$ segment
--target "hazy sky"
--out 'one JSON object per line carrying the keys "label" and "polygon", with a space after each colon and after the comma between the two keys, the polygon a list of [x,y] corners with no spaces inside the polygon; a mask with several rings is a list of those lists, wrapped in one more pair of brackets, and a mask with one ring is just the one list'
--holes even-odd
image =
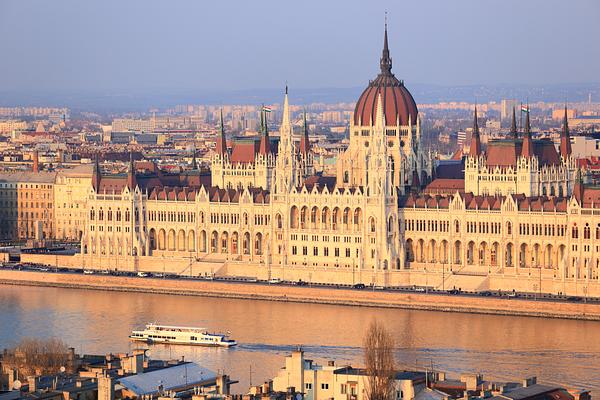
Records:
{"label": "hazy sky", "polygon": [[80,91],[139,89],[220,89],[227,90],[282,87],[286,80],[295,88],[350,87],[363,86],[376,75],[382,45],[384,10],[388,10],[389,36],[394,72],[408,83],[428,83],[448,85],[512,83],[550,84],[600,81],[600,0],[398,0],[394,1],[354,0],[263,0],[259,1],[155,0],[0,0],[0,90],[46,91],[51,90]]}

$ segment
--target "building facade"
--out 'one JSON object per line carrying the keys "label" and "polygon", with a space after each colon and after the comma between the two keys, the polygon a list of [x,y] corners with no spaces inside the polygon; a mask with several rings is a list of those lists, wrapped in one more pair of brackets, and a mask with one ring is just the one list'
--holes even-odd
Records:
{"label": "building facade", "polygon": [[5,240],[33,240],[40,241],[53,238],[55,222],[54,217],[54,191],[55,173],[42,171],[38,172],[30,171],[26,172],[0,173],[0,215],[7,218],[2,220],[0,232]]}
{"label": "building facade", "polygon": [[506,138],[481,143],[476,112],[470,150],[464,161],[464,174],[449,179],[442,164],[436,165],[431,154],[423,149],[420,117],[415,102],[402,81],[393,76],[386,31],[379,73],[360,96],[351,119],[349,147],[338,158],[335,176],[316,173],[306,120],[301,135],[294,135],[286,89],[278,141],[270,137],[264,114],[259,138],[227,139],[222,123],[209,176],[200,176],[195,169],[175,176],[156,171],[150,174],[138,174],[132,162],[126,175],[104,175],[96,163],[88,189],[86,219],[81,240],[83,264],[89,267],[172,272],[193,275],[212,273],[348,284],[397,285],[420,285],[443,289],[452,285],[473,290],[494,289],[600,294],[599,272],[600,250],[596,242],[600,237],[600,188],[585,187],[572,154],[566,117],[558,149],[550,141],[533,139],[528,117],[523,132],[517,132],[513,111],[512,129]]}
{"label": "building facade", "polygon": [[87,210],[87,198],[92,179],[92,165],[82,165],[72,169],[64,170],[57,173],[56,180],[54,186],[54,215],[55,219],[54,228],[55,229],[53,237],[58,240],[73,241],[79,241],[83,233],[86,220]]}

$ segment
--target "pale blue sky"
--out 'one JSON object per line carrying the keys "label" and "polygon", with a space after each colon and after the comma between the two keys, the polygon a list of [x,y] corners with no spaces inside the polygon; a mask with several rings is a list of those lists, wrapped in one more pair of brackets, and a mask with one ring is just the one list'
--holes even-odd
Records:
{"label": "pale blue sky", "polygon": [[286,79],[295,88],[350,87],[363,86],[376,75],[382,43],[384,11],[388,11],[390,46],[396,75],[409,83],[429,83],[447,85],[513,83],[545,84],[600,81],[600,0],[425,0],[399,1],[368,0],[236,1],[174,0],[38,0],[0,0],[0,90],[37,91],[55,90],[84,91],[135,89],[218,89],[227,90],[282,87]]}

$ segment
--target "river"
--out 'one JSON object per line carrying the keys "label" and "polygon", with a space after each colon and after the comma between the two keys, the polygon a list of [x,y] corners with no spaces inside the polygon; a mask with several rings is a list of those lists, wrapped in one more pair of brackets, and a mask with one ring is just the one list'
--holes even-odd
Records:
{"label": "river", "polygon": [[150,322],[175,325],[204,326],[216,331],[230,331],[240,346],[230,349],[156,345],[150,347],[149,355],[153,358],[186,358],[216,371],[223,370],[240,383],[233,387],[233,392],[245,392],[250,382],[257,384],[273,377],[284,364],[284,356],[301,344],[308,358],[321,362],[331,359],[340,364],[362,365],[362,336],[373,318],[383,321],[396,340],[398,366],[409,368],[430,366],[453,373],[481,371],[487,379],[516,380],[535,374],[541,382],[566,384],[581,388],[600,390],[600,322],[387,309],[169,295],[0,285],[0,349],[13,345],[22,337],[59,337],[79,353],[100,354],[111,352],[125,352],[139,346],[129,342],[128,335],[132,329]]}

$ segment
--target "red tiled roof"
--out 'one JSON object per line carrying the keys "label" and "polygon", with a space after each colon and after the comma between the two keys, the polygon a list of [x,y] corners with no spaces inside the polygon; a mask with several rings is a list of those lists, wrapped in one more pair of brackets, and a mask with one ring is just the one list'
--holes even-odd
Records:
{"label": "red tiled roof", "polygon": [[453,194],[460,190],[460,192],[464,191],[465,185],[463,179],[438,178],[429,183],[424,190],[425,193],[432,194]]}
{"label": "red tiled roof", "polygon": [[252,163],[255,161],[255,157],[258,152],[259,148],[259,142],[256,140],[245,140],[233,144],[233,148],[231,158],[231,162],[236,163]]}
{"label": "red tiled roof", "polygon": [[[489,142],[486,153],[487,165],[491,167],[501,167],[516,166],[518,157],[522,154],[523,146],[523,140],[503,139],[505,140],[493,140]],[[560,163],[560,158],[554,144],[548,140],[536,140],[532,142],[533,148],[533,152],[538,158],[541,165],[556,165]]]}
{"label": "red tiled roof", "polygon": [[399,84],[392,86],[370,84],[364,91],[359,98],[356,105],[354,113],[354,125],[368,126],[375,122],[378,97],[381,95],[383,109],[385,117],[386,125],[396,125],[398,119],[401,125],[408,125],[410,116],[411,124],[416,124],[418,112],[416,104],[413,97],[403,84]]}

